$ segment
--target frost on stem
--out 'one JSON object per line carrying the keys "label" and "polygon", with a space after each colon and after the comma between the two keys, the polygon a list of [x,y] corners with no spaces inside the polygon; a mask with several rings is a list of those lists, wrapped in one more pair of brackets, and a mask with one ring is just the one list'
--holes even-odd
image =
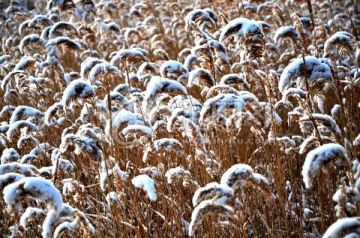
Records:
{"label": "frost on stem", "polygon": [[15,162],[11,162],[13,163],[9,163],[1,165],[0,166],[0,175],[4,175],[8,173],[14,172],[22,174],[28,176],[35,176],[38,171],[36,167],[32,165],[22,164]]}
{"label": "frost on stem", "polygon": [[329,227],[323,236],[323,238],[328,238],[349,237],[357,237],[360,233],[360,217],[354,217],[350,218],[346,218],[340,219],[338,220]]}
{"label": "frost on stem", "polygon": [[220,94],[233,94],[237,96],[241,96],[240,95],[239,91],[238,91],[232,87],[231,87],[227,85],[216,85],[212,87],[207,91],[206,97],[207,99],[212,98]]}
{"label": "frost on stem", "polygon": [[304,71],[304,63],[302,58],[296,59],[287,66],[283,71],[280,78],[279,85],[279,91],[283,92],[292,87],[297,87],[302,89],[306,89],[306,78],[310,88],[316,88],[322,90],[326,85],[332,81],[332,75],[330,67],[327,64],[323,63],[318,59],[312,56],[305,56],[306,70],[306,74]]}
{"label": "frost on stem", "polygon": [[26,231],[27,229],[27,224],[31,221],[38,219],[38,217],[45,217],[46,213],[42,209],[31,207],[27,207],[25,211],[20,218],[20,225],[25,228]]}
{"label": "frost on stem", "polygon": [[346,151],[344,147],[338,144],[333,143],[329,143],[321,146],[309,152],[306,157],[302,170],[303,180],[306,186],[306,188],[310,188],[314,179],[319,173],[321,169],[327,172],[327,168],[331,161],[334,161],[336,165],[340,165],[346,163],[347,160],[349,160]]}
{"label": "frost on stem", "polygon": [[22,70],[14,70],[6,74],[6,76],[2,79],[1,84],[1,89],[5,91],[6,91],[10,88],[9,87],[14,80],[15,79],[18,77],[19,77],[23,78],[28,76],[26,72]]}
{"label": "frost on stem", "polygon": [[134,49],[122,49],[122,50],[115,52],[114,52],[110,55],[112,58],[110,64],[117,66],[121,63],[122,64],[126,62],[127,65],[129,66],[136,63],[139,64],[145,61],[147,61],[147,59],[144,54],[140,50]]}
{"label": "frost on stem", "polygon": [[133,178],[131,181],[134,186],[145,191],[150,199],[150,200],[155,201],[157,200],[156,190],[155,187],[155,183],[153,179],[151,179],[148,175],[142,174],[144,175],[139,175]]}
{"label": "frost on stem", "polygon": [[283,41],[284,38],[290,38],[293,45],[295,48],[297,42],[300,41],[300,37],[297,32],[295,28],[291,26],[282,26],[284,27],[280,27],[276,32],[274,36],[274,40],[277,44],[281,45]]}
{"label": "frost on stem", "polygon": [[339,188],[333,196],[332,198],[334,202],[338,203],[335,207],[336,217],[338,218],[351,217],[355,215],[357,209],[355,205],[351,203],[350,196],[355,195],[355,199],[358,191],[352,187],[347,186],[344,182],[344,181],[341,182],[343,183],[339,185]]}
{"label": "frost on stem", "polygon": [[354,139],[353,144],[355,146],[360,146],[360,134]]}
{"label": "frost on stem", "polygon": [[129,125],[122,130],[122,132],[125,136],[126,139],[133,138],[140,139],[142,143],[143,142],[146,142],[150,140],[152,138],[153,134],[153,130],[149,127],[142,125]]}
{"label": "frost on stem", "polygon": [[110,126],[110,119],[107,123],[105,129],[105,134],[111,139],[119,143],[121,142],[125,142],[126,140],[125,136],[122,132],[124,129],[130,125],[138,125],[145,126],[142,116],[140,114],[134,113],[124,109],[122,109],[122,110],[118,112],[113,116],[112,121]]}
{"label": "frost on stem", "polygon": [[[315,145],[319,146],[320,144],[317,137],[315,136],[311,136],[307,138],[306,138],[302,143],[299,148],[299,154],[303,154],[307,152],[309,148],[313,147]],[[321,136],[321,141],[324,143],[336,143],[336,140],[333,139],[329,137],[325,136]]]}
{"label": "frost on stem", "polygon": [[107,61],[104,61],[104,60],[91,57],[87,57],[86,60],[81,63],[81,69],[80,71],[81,79],[86,80],[86,79],[88,75],[91,70],[96,64],[104,63]]}
{"label": "frost on stem", "polygon": [[[62,21],[60,21],[51,26],[50,30],[49,31],[49,39],[52,39],[58,36],[64,36],[64,30],[65,30],[67,34],[80,35],[79,32],[78,28],[73,24],[68,22]],[[64,2],[66,2],[65,0]]]}
{"label": "frost on stem", "polygon": [[7,105],[3,107],[0,112],[0,118],[2,119],[13,111],[14,111],[16,107],[15,107],[11,105]]}
{"label": "frost on stem", "polygon": [[55,46],[64,45],[68,48],[76,50],[80,50],[81,47],[80,46],[78,43],[68,37],[65,37],[61,36],[47,41],[46,47],[50,47]]}
{"label": "frost on stem", "polygon": [[297,88],[287,88],[282,94],[282,102],[285,103],[288,101],[288,98],[293,97],[297,98],[298,99],[304,99],[306,98],[307,92],[301,89]]}
{"label": "frost on stem", "polygon": [[64,109],[64,105],[60,102],[58,103],[56,103],[49,107],[45,113],[44,118],[44,123],[48,126],[53,126],[61,124],[62,117],[61,119],[60,117],[57,121],[55,117],[60,115],[64,112],[63,107]]}
{"label": "frost on stem", "polygon": [[258,22],[245,18],[237,18],[228,23],[222,30],[220,36],[220,40],[221,42],[227,39],[229,36],[234,35],[235,37],[235,41],[239,41],[244,39],[248,37],[250,35],[259,34],[263,34],[261,28],[257,23]]}

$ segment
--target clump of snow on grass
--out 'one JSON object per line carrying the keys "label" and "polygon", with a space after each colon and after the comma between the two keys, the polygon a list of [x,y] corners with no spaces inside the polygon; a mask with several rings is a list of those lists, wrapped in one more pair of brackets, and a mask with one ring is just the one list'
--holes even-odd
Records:
{"label": "clump of snow on grass", "polygon": [[13,163],[9,163],[1,165],[0,166],[0,175],[3,175],[8,173],[15,172],[20,173],[24,175],[28,175],[35,176],[37,171],[37,169],[36,167],[32,165],[22,164],[15,162],[11,162]]}
{"label": "clump of snow on grass", "polygon": [[43,178],[37,177],[25,177],[16,182],[6,186],[3,192],[4,196],[4,200],[11,210],[12,208],[17,206],[20,201],[24,198],[23,195],[28,195],[41,200],[48,202],[48,209],[54,209],[58,210],[62,207],[63,201],[60,193],[54,185],[50,181]]}
{"label": "clump of snow on grass", "polygon": [[167,177],[167,181],[170,185],[171,184],[175,176],[176,177],[186,175],[190,175],[190,173],[189,171],[184,169],[180,166],[178,167],[172,168],[168,170],[165,174],[166,179]]}
{"label": "clump of snow on grass", "polygon": [[180,62],[172,60],[171,60],[163,63],[160,68],[160,73],[162,77],[171,79],[176,80],[179,82],[181,82],[186,79],[189,75],[188,69],[182,64]]}
{"label": "clump of snow on grass", "polygon": [[12,148],[7,148],[2,152],[1,159],[0,157],[1,164],[3,164],[11,162],[17,162],[20,158],[20,156],[16,150]]}
{"label": "clump of snow on grass", "polygon": [[201,225],[205,217],[209,214],[226,217],[233,214],[234,213],[234,209],[230,206],[215,202],[211,200],[205,200],[200,203],[194,210],[191,217],[191,221],[189,225],[189,236],[194,236],[196,230],[199,225]]}
{"label": "clump of snow on grass", "polygon": [[243,187],[241,186],[245,185],[246,181],[251,174],[253,173],[253,169],[248,165],[244,164],[238,164],[234,165],[225,172],[221,178],[221,180],[220,184],[228,186],[234,189],[238,187]]}
{"label": "clump of snow on grass", "polygon": [[156,201],[157,197],[156,192],[154,180],[152,179],[147,175],[143,174],[144,175],[141,175],[134,177],[131,181],[134,186],[145,191],[150,199],[150,200],[155,201]]}
{"label": "clump of snow on grass", "polygon": [[[358,234],[360,234],[360,217],[353,217],[351,218],[344,218],[340,219],[331,225],[327,230],[323,236],[323,238],[328,238],[345,237],[358,237]],[[352,234],[353,236],[349,235]]]}
{"label": "clump of snow on grass", "polygon": [[343,164],[344,160],[348,160],[348,156],[344,147],[338,144],[333,143],[329,143],[321,146],[309,152],[306,157],[302,170],[303,180],[307,188],[311,188],[313,180],[319,173],[322,168],[330,163],[331,160],[336,159],[334,163],[338,165]]}
{"label": "clump of snow on grass", "polygon": [[263,34],[261,28],[257,22],[246,18],[236,18],[228,23],[222,30],[220,36],[220,42],[224,41],[226,39],[231,35],[235,35],[235,41],[238,41],[247,37],[248,35],[253,34]]}
{"label": "clump of snow on grass", "polygon": [[304,62],[302,58],[296,59],[287,66],[283,71],[280,78],[279,85],[279,89],[282,93],[288,88],[296,86],[304,89],[306,85],[305,79],[301,79],[306,77],[310,86],[315,82],[320,79],[324,79],[328,81],[332,81],[332,75],[330,67],[326,64],[321,62],[320,60],[315,57],[311,56],[306,56],[305,59],[307,73],[305,76],[304,69]]}
{"label": "clump of snow on grass", "polygon": [[62,99],[62,102],[66,105],[70,104],[69,103],[77,98],[81,98],[80,99],[89,97],[95,95],[95,90],[93,86],[88,82],[81,79],[78,79],[71,82],[64,91]]}
{"label": "clump of snow on grass", "polygon": [[26,229],[24,230],[27,230],[27,226],[28,222],[29,222],[36,219],[39,216],[44,216],[45,218],[46,213],[41,209],[32,207],[28,207],[22,215],[20,219],[20,225]]}
{"label": "clump of snow on grass", "polygon": [[292,37],[294,41],[299,41],[300,39],[300,38],[296,30],[293,26],[282,26],[284,27],[280,27],[276,32],[274,36],[274,40],[277,44],[281,45],[284,38],[288,37]]}
{"label": "clump of snow on grass", "polygon": [[194,207],[200,204],[202,201],[210,199],[210,200],[215,198],[216,197],[217,197],[216,202],[219,203],[223,204],[225,203],[232,198],[234,194],[234,190],[231,188],[225,185],[220,184],[216,182],[212,182],[210,183],[209,183],[204,187],[197,189],[193,197],[192,202]]}
{"label": "clump of snow on grass", "polygon": [[0,191],[1,191],[8,185],[12,183],[16,182],[25,177],[26,176],[16,173],[11,172],[9,173],[5,173],[7,174],[0,175]]}

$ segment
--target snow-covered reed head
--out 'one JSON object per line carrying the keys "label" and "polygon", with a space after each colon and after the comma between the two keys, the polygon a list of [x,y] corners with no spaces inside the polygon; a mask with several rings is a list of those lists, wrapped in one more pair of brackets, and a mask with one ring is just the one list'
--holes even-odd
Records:
{"label": "snow-covered reed head", "polygon": [[320,172],[322,170],[327,172],[330,164],[332,161],[336,165],[346,164],[348,160],[348,156],[344,147],[338,144],[330,143],[331,144],[326,144],[319,147],[314,150],[310,151],[307,155],[304,163],[302,173],[304,182],[307,188],[311,188],[313,181]]}
{"label": "snow-covered reed head", "polygon": [[262,27],[255,21],[244,18],[237,18],[228,23],[222,30],[220,36],[220,41],[222,42],[229,38],[230,36],[234,36],[234,41],[240,45],[241,49],[245,51],[247,57],[250,60],[262,57],[264,53],[265,49],[265,36],[262,31]]}

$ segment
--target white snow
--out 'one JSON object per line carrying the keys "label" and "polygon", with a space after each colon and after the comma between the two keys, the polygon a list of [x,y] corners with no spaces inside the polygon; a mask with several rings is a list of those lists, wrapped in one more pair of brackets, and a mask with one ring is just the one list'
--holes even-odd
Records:
{"label": "white snow", "polygon": [[240,40],[245,38],[249,35],[254,34],[258,34],[263,35],[262,30],[258,23],[255,21],[245,18],[236,18],[228,23],[221,31],[220,38],[219,36],[220,42],[222,42],[227,39],[230,35],[235,35],[235,41],[240,41]]}
{"label": "white snow", "polygon": [[[193,210],[191,218],[191,221],[189,225],[189,236],[194,236],[196,230],[199,225],[201,225],[203,220],[208,213],[213,214],[226,216],[230,214],[231,216],[234,212],[234,209],[230,206],[215,202],[211,200],[207,200],[203,201]],[[210,207],[217,207],[220,209],[207,209]]]}
{"label": "white snow", "polygon": [[341,106],[339,104],[335,104],[331,110],[331,116],[334,118],[338,118],[340,109],[341,109]]}
{"label": "white snow", "polygon": [[237,85],[241,83],[246,89],[249,89],[250,87],[249,83],[246,80],[242,74],[227,74],[222,77],[220,81],[220,85],[226,85],[233,86]]}
{"label": "white snow", "polygon": [[216,182],[212,182],[210,183],[209,183],[204,187],[197,189],[192,199],[193,206],[195,207],[201,203],[203,201],[208,200],[212,200],[216,197],[216,203],[223,204],[224,204],[232,198],[234,194],[234,190],[226,185],[220,184]]}
{"label": "white snow", "polygon": [[11,124],[6,134],[7,134],[7,138],[11,143],[13,140],[13,135],[17,132],[21,132],[19,131],[26,128],[29,131],[34,131],[38,129],[36,125],[28,121],[20,120],[21,121],[17,121]]}
{"label": "white snow", "polygon": [[32,207],[28,207],[22,215],[21,214],[20,221],[20,225],[27,230],[27,223],[33,220],[36,220],[38,216],[44,216],[45,218],[46,213],[41,209]]}
{"label": "white snow", "polygon": [[355,146],[359,146],[360,144],[360,133],[355,139],[353,142],[354,147]]}
{"label": "white snow", "polygon": [[351,233],[355,236],[348,236],[351,237],[358,237],[358,234],[360,234],[360,218],[358,217],[353,217],[349,218],[343,218],[338,220],[329,227],[325,233],[324,232],[323,238],[330,238],[345,237],[345,235],[350,235]]}
{"label": "white snow", "polygon": [[21,52],[24,53],[24,48],[29,44],[41,44],[44,48],[46,43],[45,39],[42,38],[35,34],[31,34],[26,36],[20,41],[19,47]]}
{"label": "white snow", "polygon": [[309,152],[306,157],[302,170],[303,180],[307,188],[311,188],[313,179],[319,174],[320,170],[330,162],[330,160],[336,159],[335,164],[339,165],[345,162],[348,158],[346,151],[344,147],[338,144],[333,143],[329,143],[321,146]]}
{"label": "white snow", "polygon": [[185,18],[186,25],[186,29],[190,28],[189,27],[189,22],[192,22],[196,24],[197,22],[200,24],[197,24],[200,29],[203,30],[204,30],[206,26],[209,26],[213,28],[216,26],[217,14],[213,11],[212,10],[207,8],[208,9],[201,10],[203,9],[196,9],[189,12]]}
{"label": "white snow", "polygon": [[213,117],[212,116],[219,114],[227,108],[233,108],[235,112],[236,112],[244,108],[246,105],[245,101],[242,98],[242,96],[238,96],[231,94],[220,94],[216,96],[205,101],[200,114],[200,120],[204,120],[207,116]]}
{"label": "white snow", "polygon": [[249,165],[243,164],[237,164],[235,165],[234,165],[230,168],[222,175],[220,184],[226,186],[228,186],[234,189],[238,188],[236,187],[241,187],[245,185],[246,181],[253,172],[253,170]]}
{"label": "white snow", "polygon": [[[336,133],[336,135],[340,135],[342,134],[341,131],[336,122],[331,116],[325,114],[313,113],[312,116],[315,120],[319,122],[324,124],[325,125]],[[299,121],[308,121],[310,120],[310,116],[309,115],[305,115],[300,118]]]}
{"label": "white snow", "polygon": [[45,201],[47,201],[48,205],[48,209],[60,210],[62,207],[63,201],[60,193],[56,187],[48,180],[38,177],[25,177],[16,182],[6,186],[3,192],[4,196],[4,200],[9,207],[10,210],[18,204],[22,200],[24,195],[27,195]]}
{"label": "white snow", "polygon": [[130,64],[134,62],[139,62],[146,61],[147,59],[144,55],[142,51],[135,49],[123,49],[121,50],[116,52],[109,56],[113,57],[112,58],[110,62],[110,64],[116,66],[120,63],[124,64],[123,63],[127,62],[127,64]]}
{"label": "white snow", "polygon": [[35,176],[37,169],[36,167],[32,165],[22,164],[15,162],[11,162],[13,163],[9,163],[0,165],[0,175],[3,175],[8,173],[15,172],[20,173],[26,175],[30,174],[31,176]]}
{"label": "white snow", "polygon": [[81,98],[80,99],[89,97],[95,94],[95,90],[93,86],[88,82],[81,79],[77,79],[77,80],[72,81],[63,92],[62,103],[65,105],[69,105],[69,103],[77,98]]}
{"label": "white snow", "polygon": [[49,39],[51,39],[55,37],[59,30],[60,29],[65,29],[74,31],[78,36],[79,34],[78,28],[73,24],[68,22],[62,21],[60,21],[51,26],[49,33]]}
{"label": "white snow", "polygon": [[131,181],[134,186],[145,191],[150,199],[150,200],[155,201],[157,200],[157,196],[155,187],[155,183],[153,179],[151,179],[148,175],[142,174],[144,175],[139,175],[133,178]]}
{"label": "white snow", "polygon": [[104,61],[104,60],[91,57],[87,57],[86,60],[81,63],[81,69],[80,71],[81,79],[86,80],[87,75],[90,71],[96,64],[104,63],[107,61]]}
{"label": "white snow", "polygon": [[25,106],[21,105],[23,106],[17,106],[13,112],[9,123],[12,124],[20,120],[23,120],[30,117],[41,118],[44,116],[43,112],[35,108],[27,106]]}
{"label": "white snow", "polygon": [[177,177],[183,176],[186,175],[190,175],[190,173],[189,171],[184,169],[180,166],[178,167],[172,168],[168,170],[165,174],[165,176],[167,179],[168,184],[171,184],[174,178]]}
{"label": "white snow", "polygon": [[24,175],[18,173],[10,172],[8,173],[7,173],[0,175],[0,190],[1,192],[4,188],[5,187],[10,184],[16,182],[25,177]]}
{"label": "white snow", "polygon": [[211,73],[207,70],[202,68],[197,68],[199,69],[192,70],[189,75],[188,83],[188,87],[192,87],[194,84],[201,87],[205,86],[210,87],[215,85],[215,81]]}
{"label": "white snow", "polygon": [[48,40],[46,46],[46,47],[50,47],[56,45],[63,44],[61,43],[66,43],[67,45],[71,45],[71,47],[78,49],[82,48],[81,47],[80,44],[73,40],[68,37],[61,36],[53,39]]}
{"label": "white snow", "polygon": [[354,39],[353,35],[345,31],[341,31],[336,33],[326,40],[325,44],[324,45],[324,57],[326,57],[332,55],[333,51],[337,52],[339,47],[342,45],[352,45],[353,37]]}
{"label": "white snow", "polygon": [[17,151],[13,148],[7,148],[3,150],[0,160],[2,165],[3,164],[4,164],[12,162],[18,162],[18,161],[20,158],[20,156]]}
{"label": "white snow", "polygon": [[123,134],[128,135],[133,135],[134,133],[141,132],[142,135],[148,135],[146,136],[151,137],[153,132],[151,128],[143,125],[130,125],[126,127],[122,130],[122,132]]}
{"label": "white snow", "polygon": [[189,76],[189,74],[188,70],[184,65],[177,61],[171,60],[163,63],[160,68],[160,73],[163,78],[166,78],[178,81],[179,82],[181,82]]}
{"label": "white snow", "polygon": [[154,105],[157,94],[162,93],[174,94],[187,95],[187,91],[185,87],[183,85],[176,81],[165,78],[157,77],[159,76],[153,76],[147,86],[144,97],[144,108],[148,109],[149,112],[152,109],[148,107]]}
{"label": "white snow", "polygon": [[[278,89],[282,92],[291,87],[294,87],[294,84],[303,89],[305,89],[306,83],[304,77],[305,77],[304,70],[304,63],[302,58],[297,58],[287,66],[283,71],[280,78]],[[306,56],[305,59],[307,72],[306,76],[308,81],[309,87],[319,79],[325,79],[328,81],[332,81],[332,75],[330,67],[326,64],[321,62],[316,57],[310,56]],[[297,80],[297,82],[294,81]]]}
{"label": "white snow", "polygon": [[300,41],[300,38],[296,30],[293,26],[282,26],[284,27],[280,27],[276,32],[274,36],[274,40],[277,44],[281,45],[284,38],[289,37],[294,38],[292,39],[296,42]]}
{"label": "white snow", "polygon": [[[115,66],[112,65],[106,62],[102,63],[99,63],[92,67],[89,74],[89,79],[91,83],[91,84],[95,84],[96,81],[103,77],[103,75],[109,74],[113,74],[117,75],[121,77],[123,76],[122,72]],[[101,81],[105,81],[104,79]]]}

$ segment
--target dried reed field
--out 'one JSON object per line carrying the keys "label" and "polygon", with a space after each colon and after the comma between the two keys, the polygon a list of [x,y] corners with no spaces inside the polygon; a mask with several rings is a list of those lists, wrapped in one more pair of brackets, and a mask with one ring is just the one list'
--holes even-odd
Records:
{"label": "dried reed field", "polygon": [[35,1],[11,0],[1,1],[0,6],[0,232],[1,237],[219,237],[289,237],[360,238],[360,45],[359,41],[360,9],[357,0],[256,1],[252,0],[155,0],[41,0]]}

